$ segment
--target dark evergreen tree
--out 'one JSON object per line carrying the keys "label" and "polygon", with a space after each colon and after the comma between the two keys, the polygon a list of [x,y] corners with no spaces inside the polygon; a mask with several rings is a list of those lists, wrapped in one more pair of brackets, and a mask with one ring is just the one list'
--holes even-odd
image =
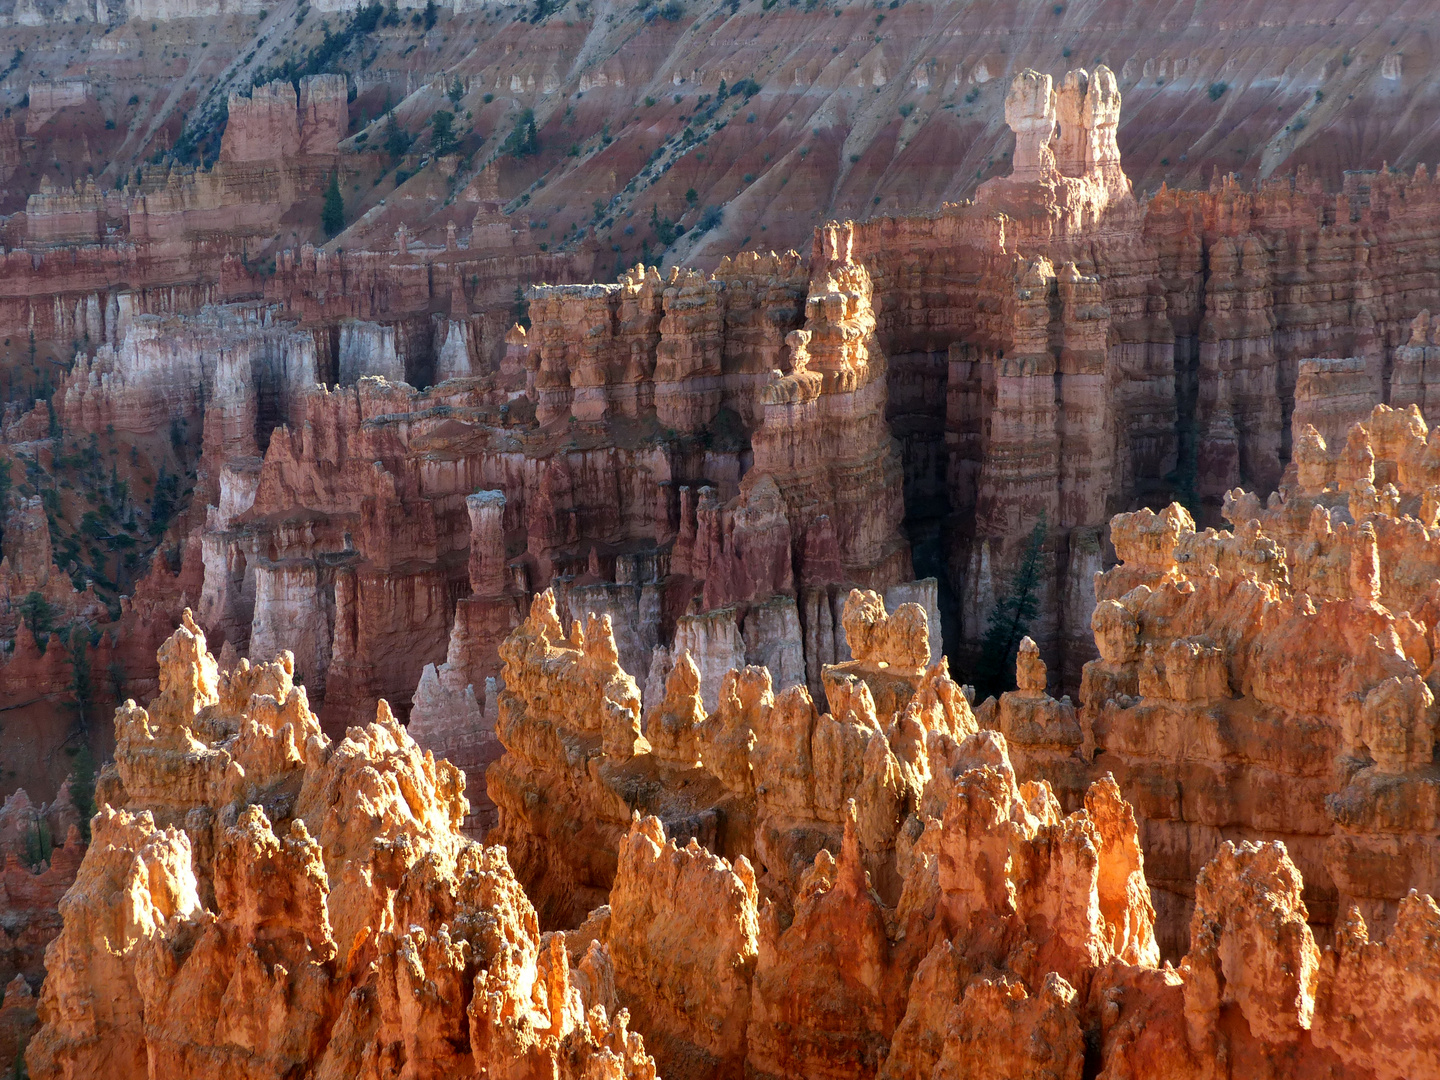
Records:
{"label": "dark evergreen tree", "polygon": [[974,675],[977,702],[1015,688],[1015,663],[1019,644],[1029,630],[1031,623],[1038,614],[1041,555],[1047,527],[1044,511],[1032,531],[1024,555],[1007,592],[996,604],[990,615]]}
{"label": "dark evergreen tree", "polygon": [[538,154],[540,148],[533,110],[526,108],[518,119],[515,127],[507,137],[501,151],[517,158]]}
{"label": "dark evergreen tree", "polygon": [[411,139],[408,133],[399,126],[392,111],[387,114],[385,129],[384,147],[392,162],[398,162],[409,150],[411,143]]}
{"label": "dark evergreen tree", "polygon": [[515,291],[512,307],[512,313],[513,321],[528,331],[531,327],[531,322],[528,315],[528,301],[521,286],[517,285]]}
{"label": "dark evergreen tree", "polygon": [[83,838],[88,844],[91,838],[90,821],[96,810],[94,797],[96,782],[96,771],[93,757],[87,744],[83,742],[75,755],[70,784],[70,796],[81,818],[80,826]]}
{"label": "dark evergreen tree", "polygon": [[48,634],[52,628],[53,610],[43,594],[38,591],[32,591],[20,602],[19,611],[22,620],[37,638]]}
{"label": "dark evergreen tree", "polygon": [[87,629],[81,624],[74,624],[70,634],[70,648],[72,672],[72,692],[74,696],[81,733],[88,731],[88,718],[94,697],[89,656],[89,635]]}
{"label": "dark evergreen tree", "polygon": [[333,172],[329,186],[326,191],[322,213],[322,225],[327,237],[334,237],[344,229],[344,204],[338,181],[338,172]]}
{"label": "dark evergreen tree", "polygon": [[444,155],[453,152],[456,146],[456,137],[454,131],[454,114],[446,110],[440,110],[433,115],[430,122],[432,129],[432,149],[436,155]]}

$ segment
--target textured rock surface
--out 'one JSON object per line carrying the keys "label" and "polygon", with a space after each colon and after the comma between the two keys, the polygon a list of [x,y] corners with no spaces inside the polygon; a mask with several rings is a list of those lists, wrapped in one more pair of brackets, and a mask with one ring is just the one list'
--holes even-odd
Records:
{"label": "textured rock surface", "polygon": [[1181,506],[1116,516],[1110,533],[1120,564],[1097,578],[1093,630],[1100,658],[1086,666],[1078,708],[1047,696],[1039,659],[1022,645],[1018,690],[978,710],[981,724],[1004,732],[1021,776],[1048,779],[1066,807],[1078,807],[1088,781],[1112,771],[1135,804],[1167,954],[1181,955],[1196,876],[1226,839],[1280,838],[1305,876],[1307,915],[1324,942],[1354,904],[1371,924],[1389,928],[1410,890],[1437,891],[1433,790],[1435,582],[1440,579],[1433,539],[1436,477],[1428,428],[1417,410],[1378,406],[1332,451],[1311,424],[1296,435],[1296,461],[1268,503],[1238,488],[1225,495],[1232,531],[1200,530]]}
{"label": "textured rock surface", "polygon": [[[294,678],[292,657],[222,672],[190,617],[159,651],[160,693],[146,710],[129,701],[116,712],[117,758],[101,777],[93,839],[63,899],[26,1059],[31,1076],[148,1076],[154,1062],[179,1075],[678,1077],[734,1076],[1062,1077],[1166,1074],[1203,1080],[1221,1063],[1278,1076],[1409,1077],[1435,1069],[1440,907],[1415,891],[1400,902],[1390,935],[1375,943],[1356,909],[1323,951],[1312,933],[1303,877],[1281,842],[1222,844],[1196,880],[1188,946],[1178,967],[1161,966],[1139,823],[1112,776],[1098,778],[1068,815],[1047,782],[1018,780],[1003,734],[980,729],[961,690],[929,656],[927,615],[917,604],[888,613],[877,594],[851,591],[842,618],[854,658],[822,672],[830,711],[819,714],[802,684],[775,695],[763,667],[729,672],[713,714],[702,706],[699,668],[682,652],[659,701],[643,718],[639,687],[621,666],[609,617],[592,614],[565,634],[549,590],[504,644],[498,730],[506,751],[487,773],[505,847],[481,847],[463,837],[464,774],[419,749],[382,702],[374,722],[327,739]],[[1009,707],[1042,698],[1045,676],[1036,647],[1027,640]],[[24,1031],[34,998],[23,978],[7,990],[0,1032]],[[1187,541],[1177,522],[1157,545],[1152,562]],[[1357,570],[1352,587],[1379,588]]]}
{"label": "textured rock surface", "polygon": [[[515,329],[517,286],[602,276],[590,239],[538,249],[543,200],[571,180],[552,176],[519,214],[509,159],[445,182],[446,197],[381,186],[341,240],[318,247],[297,235],[267,247],[273,207],[313,205],[327,179],[329,133],[340,118],[336,80],[263,86],[237,106],[218,165],[107,192],[102,185],[52,184],[31,196],[25,243],[95,247],[111,221],[157,217],[137,265],[167,270],[117,289],[109,263],[69,272],[66,296],[40,302],[53,283],[23,284],[51,249],[13,270],[23,301],[0,322],[80,353],[56,400],[61,427],[105,429],[185,479],[191,511],[163,533],[164,561],[180,570],[146,614],[156,626],[179,614],[183,587],[213,639],[261,656],[285,644],[334,734],[385,696],[404,720],[427,665],[437,668],[423,700],[449,717],[484,715],[485,680],[499,675],[498,646],[540,588],[555,585],[562,623],[593,609],[609,611],[627,670],[667,672],[679,639],[699,663],[707,705],[738,657],[770,668],[777,690],[800,680],[820,698],[822,665],[846,660],[839,611],[852,584],[889,594],[920,570],[937,578],[930,636],[966,668],[1043,515],[1035,639],[1054,691],[1076,693],[1092,647],[1092,578],[1108,557],[1103,530],[1111,513],[1194,493],[1211,516],[1236,482],[1269,490],[1293,454],[1292,417],[1336,431],[1372,397],[1422,400],[1439,286],[1432,279],[1434,184],[1427,171],[1351,175],[1337,195],[1309,171],[1249,189],[1222,175],[1206,191],[1169,189],[1137,199],[1119,161],[1126,119],[1177,78],[1174,68],[1074,70],[1058,80],[991,57],[951,73],[1004,113],[998,87],[1016,86],[1008,114],[1024,137],[1018,174],[986,176],[970,203],[805,230],[810,254],[707,256],[730,229],[689,230],[658,270],[617,268],[614,283],[520,288],[531,329]],[[506,500],[477,590],[464,500],[478,491],[501,491]],[[43,463],[48,410],[31,408],[10,420],[7,439]],[[164,449],[167,404],[200,435],[200,460]],[[116,555],[102,571],[118,599],[139,575]],[[198,235],[217,236],[218,270],[190,264]],[[586,102],[613,95],[615,73],[586,75]],[[123,659],[146,684],[153,635]],[[1237,112],[1238,74],[1215,89],[1225,117]],[[238,148],[267,139],[283,151],[267,163]],[[356,137],[340,139],[341,159],[370,164]],[[910,89],[951,93],[935,71]],[[63,568],[83,594],[85,558]],[[675,268],[695,254],[713,274]],[[79,533],[84,508],[61,506]],[[683,78],[709,86],[709,65]],[[134,617],[115,638],[127,650]]]}
{"label": "textured rock surface", "polygon": [[614,1005],[608,952],[599,944],[572,967],[561,934],[541,937],[532,909],[497,848],[483,848],[461,837],[465,783],[457,768],[420,751],[382,704],[374,723],[353,727],[338,743],[323,736],[285,653],[277,661],[220,673],[198,628],[188,619],[160,652],[160,693],[147,711],[129,702],[117,712],[117,762],[103,775],[92,843],[60,908],[65,927],[46,953],[49,972],[39,1004],[40,1027],[26,1053],[31,1076],[143,1077],[153,1069],[184,1076],[285,1076],[512,1075],[654,1077],[654,1066]]}
{"label": "textured rock surface", "polygon": [[[0,758],[42,800],[63,780],[64,750],[87,738],[102,758],[109,727],[95,721],[111,702],[158,692],[152,715],[125,710],[103,792],[107,852],[76,896],[111,890],[154,909],[86,953],[78,907],[63,991],[122,1033],[97,1052],[83,1018],[48,1004],[45,1068],[388,1073],[645,1071],[615,1007],[624,1003],[668,1075],[1413,1075],[1431,1072],[1439,493],[1425,410],[1435,405],[1436,182],[1420,165],[1434,12],[1327,4],[1257,18],[1226,3],[800,9],[692,3],[593,13],[581,4],[505,16],[468,4],[320,17],[243,2],[130,5],[23,0],[0,23],[13,48],[0,124]],[[404,738],[436,751],[467,778],[469,810],[448,807],[385,840],[385,858],[324,833],[296,806],[331,761],[307,703],[322,704],[330,747],[389,700],[410,732],[373,724],[353,756],[406,793],[437,785]],[[273,674],[276,714],[241,700],[194,709],[154,652],[188,604],[229,669]],[[946,650],[961,678],[1019,566],[1033,560],[1039,613],[1019,647],[1016,689],[974,709],[948,677]],[[26,982],[7,993],[0,1031],[27,1026],[70,848],[40,875],[6,866]],[[455,838],[496,829],[546,926],[582,927],[545,940],[495,859]],[[459,883],[413,920],[414,847],[436,846],[437,875]],[[501,964],[471,932],[486,904],[507,907]],[[237,665],[289,649],[299,705],[269,666]],[[231,1007],[274,991],[278,1020],[250,1022]],[[257,909],[257,879],[286,882],[281,913]],[[341,196],[342,234],[320,222],[328,185]],[[446,108],[456,118],[455,154],[428,120]],[[1096,58],[1087,70],[1047,75],[1060,53]],[[1179,511],[1118,513],[1181,499],[1210,532]]]}
{"label": "textured rock surface", "polygon": [[[502,364],[419,392],[398,380],[417,367],[399,325],[343,320],[331,362],[342,386],[284,398],[259,466],[244,472],[218,462],[248,461],[256,442],[214,456],[220,483],[200,534],[205,553],[202,619],[241,652],[264,654],[286,644],[333,730],[389,698],[406,717],[422,677],[420,728],[427,745],[462,760],[477,782],[488,751],[462,745],[475,728],[484,743],[485,680],[499,675],[498,642],[519,623],[530,595],[554,584],[565,624],[591,610],[608,610],[627,667],[643,674],[656,649],[708,657],[712,627],[729,645],[702,662],[708,701],[736,659],[767,665],[780,689],[803,681],[818,695],[820,665],[845,656],[834,632],[844,583],[913,588],[895,446],[883,421],[887,388],[867,275],[847,254],[848,229],[835,227],[824,268],[810,276],[798,256],[741,256],[708,276],[638,267],[613,286],[540,286],[531,291],[532,331],[513,335],[529,389],[518,395]],[[259,398],[272,371],[293,372],[283,353],[252,366],[250,399]],[[792,331],[812,344],[787,361],[780,339]],[[932,633],[939,630],[936,593],[921,588]],[[444,353],[454,333],[443,325],[429,344]]]}
{"label": "textured rock surface", "polygon": [[[1018,782],[1003,734],[978,730],[959,687],[926,662],[923,615],[886,612],[876,596],[854,591],[847,602],[847,630],[861,658],[825,670],[831,712],[818,716],[801,686],[775,698],[763,673],[750,668],[727,675],[718,712],[708,715],[699,697],[699,669],[683,655],[641,727],[634,682],[618,665],[610,628],[598,617],[567,641],[547,595],[506,645],[500,733],[507,752],[488,774],[509,851],[543,915],[577,927],[566,938],[609,944],[617,1002],[627,1006],[664,1076],[1054,1077],[1166,1075],[1207,1078],[1223,1063],[1276,1076],[1403,1077],[1435,1067],[1436,905],[1415,893],[1402,902],[1392,938],[1373,944],[1357,911],[1331,950],[1316,945],[1299,871],[1281,842],[1222,844],[1194,883],[1195,906],[1180,966],[1161,965],[1138,821],[1110,775],[1095,781],[1068,816],[1046,782]],[[1018,699],[1043,699],[1044,670],[1028,642]],[[912,689],[882,721],[874,698],[904,676]],[[1362,1006],[1343,1003],[1363,979],[1374,987]],[[590,896],[608,902],[585,913]]]}

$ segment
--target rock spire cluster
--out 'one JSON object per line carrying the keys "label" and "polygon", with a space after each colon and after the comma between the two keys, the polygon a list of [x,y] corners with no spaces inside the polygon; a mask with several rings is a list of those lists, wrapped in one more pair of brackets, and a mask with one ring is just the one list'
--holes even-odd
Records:
{"label": "rock spire cluster", "polygon": [[[1378,942],[1354,906],[1323,950],[1312,932],[1301,873],[1281,842],[1223,842],[1195,878],[1188,946],[1177,967],[1162,962],[1139,822],[1112,775],[1100,776],[1068,814],[1048,781],[1018,777],[1004,733],[986,728],[929,648],[925,611],[852,590],[843,620],[856,659],[824,669],[828,711],[820,714],[802,685],[775,695],[764,667],[728,672],[716,711],[704,708],[696,665],[682,652],[659,703],[643,711],[637,684],[621,667],[609,618],[595,615],[565,634],[548,591],[505,644],[499,732],[506,751],[488,772],[504,848],[466,840],[464,774],[419,749],[382,703],[375,720],[334,741],[322,734],[288,656],[222,673],[189,615],[161,651],[158,698],[117,710],[117,760],[102,774],[93,840],[64,899],[27,1061],[32,1077],[147,1076],[158,1067],[189,1076],[534,1077],[887,1077],[1143,1075],[1157,1070],[1198,1080],[1267,1060],[1280,1076],[1415,1077],[1439,1068],[1440,907],[1412,890]],[[1027,640],[1015,699],[1044,701],[1044,668]],[[12,1015],[24,1007],[22,985],[5,999]]]}
{"label": "rock spire cluster", "polygon": [[60,907],[65,927],[49,948],[37,1030],[26,1053],[32,1077],[345,1077],[532,1076],[654,1079],[654,1065],[615,999],[614,964],[604,943],[572,941],[563,933],[544,934],[500,847],[481,847],[461,835],[465,783],[457,768],[420,750],[383,704],[374,720],[333,741],[322,733],[287,652],[270,662],[221,671],[189,614],[160,652],[160,693],[147,709],[129,702],[116,713],[116,761],[102,776],[91,844]]}
{"label": "rock spire cluster", "polygon": [[[1338,194],[1308,175],[1137,197],[1119,162],[1120,87],[1137,79],[1101,66],[1060,78],[1021,69],[1003,103],[1015,141],[1011,170],[933,214],[819,224],[809,254],[742,252],[702,270],[601,264],[592,236],[556,256],[506,213],[498,167],[453,184],[422,226],[376,204],[346,247],[248,248],[333,176],[351,123],[346,79],[328,74],[236,95],[214,168],[141,174],[122,191],[45,181],[5,232],[8,332],[71,341],[76,358],[49,399],[8,407],[0,627],[16,640],[0,667],[0,705],[25,717],[122,700],[85,848],[73,804],[5,801],[0,1059],[22,1043],[34,1078],[632,1078],[1285,1077],[1405,1080],[1440,1074],[1440,732],[1440,438],[1434,434],[1439,189],[1426,170],[1349,174]],[[1015,689],[977,704],[941,652],[972,660],[993,611],[1037,610],[1015,652]],[[22,867],[13,823],[50,821],[67,842]],[[145,534],[150,571],[89,544]],[[89,100],[82,84],[38,93],[44,119]],[[55,792],[49,730],[26,766]],[[64,468],[106,497],[86,513]],[[436,153],[432,178],[461,169],[460,156]],[[128,485],[150,491],[142,522]],[[214,227],[238,204],[239,232]]]}

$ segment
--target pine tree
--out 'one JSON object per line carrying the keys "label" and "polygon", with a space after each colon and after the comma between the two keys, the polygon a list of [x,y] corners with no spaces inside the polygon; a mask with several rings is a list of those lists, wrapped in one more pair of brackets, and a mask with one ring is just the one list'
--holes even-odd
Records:
{"label": "pine tree", "polygon": [[1020,565],[1005,596],[999,600],[992,611],[981,645],[981,651],[974,674],[977,701],[1015,688],[1014,667],[1019,643],[1029,630],[1031,622],[1038,614],[1039,603],[1038,596],[1041,553],[1047,526],[1044,511],[1032,532]]}
{"label": "pine tree", "polygon": [[94,697],[88,649],[89,643],[88,630],[81,624],[72,625],[69,643],[70,647],[72,671],[72,682],[71,687],[78,715],[80,729],[82,733],[88,731],[88,716]]}
{"label": "pine tree", "polygon": [[436,155],[444,155],[454,151],[456,143],[453,125],[454,115],[446,110],[440,110],[433,115],[430,122],[433,129],[432,138],[432,149]]}
{"label": "pine tree", "polygon": [[512,306],[512,313],[513,321],[528,331],[531,327],[531,321],[528,315],[529,303],[521,286],[517,285],[515,291]]}
{"label": "pine tree", "polygon": [[517,158],[538,154],[540,147],[537,130],[532,109],[525,109],[519,116],[515,127],[507,137],[501,148],[503,152]]}
{"label": "pine tree", "polygon": [[411,142],[409,134],[399,127],[393,111],[387,113],[385,132],[384,147],[392,162],[398,162],[408,152]]}
{"label": "pine tree", "polygon": [[330,184],[325,193],[322,215],[322,225],[328,238],[339,234],[344,228],[344,208],[343,199],[338,182],[338,171],[332,174]]}
{"label": "pine tree", "polygon": [[43,594],[38,591],[30,591],[19,604],[19,613],[22,620],[37,638],[48,634],[52,628],[53,610]]}
{"label": "pine tree", "polygon": [[87,744],[83,741],[74,759],[70,782],[70,797],[81,818],[81,830],[83,839],[88,843],[91,839],[90,822],[96,810],[95,803],[96,771],[93,757]]}

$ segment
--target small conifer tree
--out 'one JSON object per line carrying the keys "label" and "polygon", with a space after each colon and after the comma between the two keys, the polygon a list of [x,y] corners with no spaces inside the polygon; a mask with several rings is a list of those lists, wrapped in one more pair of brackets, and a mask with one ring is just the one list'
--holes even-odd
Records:
{"label": "small conifer tree", "polygon": [[83,741],[75,757],[70,780],[70,797],[81,818],[80,826],[83,839],[88,843],[91,839],[90,822],[96,810],[95,803],[96,773],[95,762],[88,745]]}
{"label": "small conifer tree", "polygon": [[1043,511],[1030,536],[1025,553],[1007,592],[996,604],[990,616],[974,675],[977,701],[1015,688],[1014,667],[1019,644],[1029,630],[1032,620],[1038,615],[1040,559],[1047,526],[1046,517]]}
{"label": "small conifer tree", "polygon": [[454,130],[454,114],[446,110],[440,110],[433,115],[430,122],[432,127],[432,149],[436,155],[443,155],[453,152],[457,142]]}
{"label": "small conifer tree", "polygon": [[338,182],[338,172],[334,172],[325,194],[322,215],[322,225],[328,238],[339,234],[344,229],[344,208],[343,199]]}
{"label": "small conifer tree", "polygon": [[392,162],[398,162],[408,152],[411,142],[409,134],[399,126],[392,111],[387,114],[385,129],[384,147]]}

